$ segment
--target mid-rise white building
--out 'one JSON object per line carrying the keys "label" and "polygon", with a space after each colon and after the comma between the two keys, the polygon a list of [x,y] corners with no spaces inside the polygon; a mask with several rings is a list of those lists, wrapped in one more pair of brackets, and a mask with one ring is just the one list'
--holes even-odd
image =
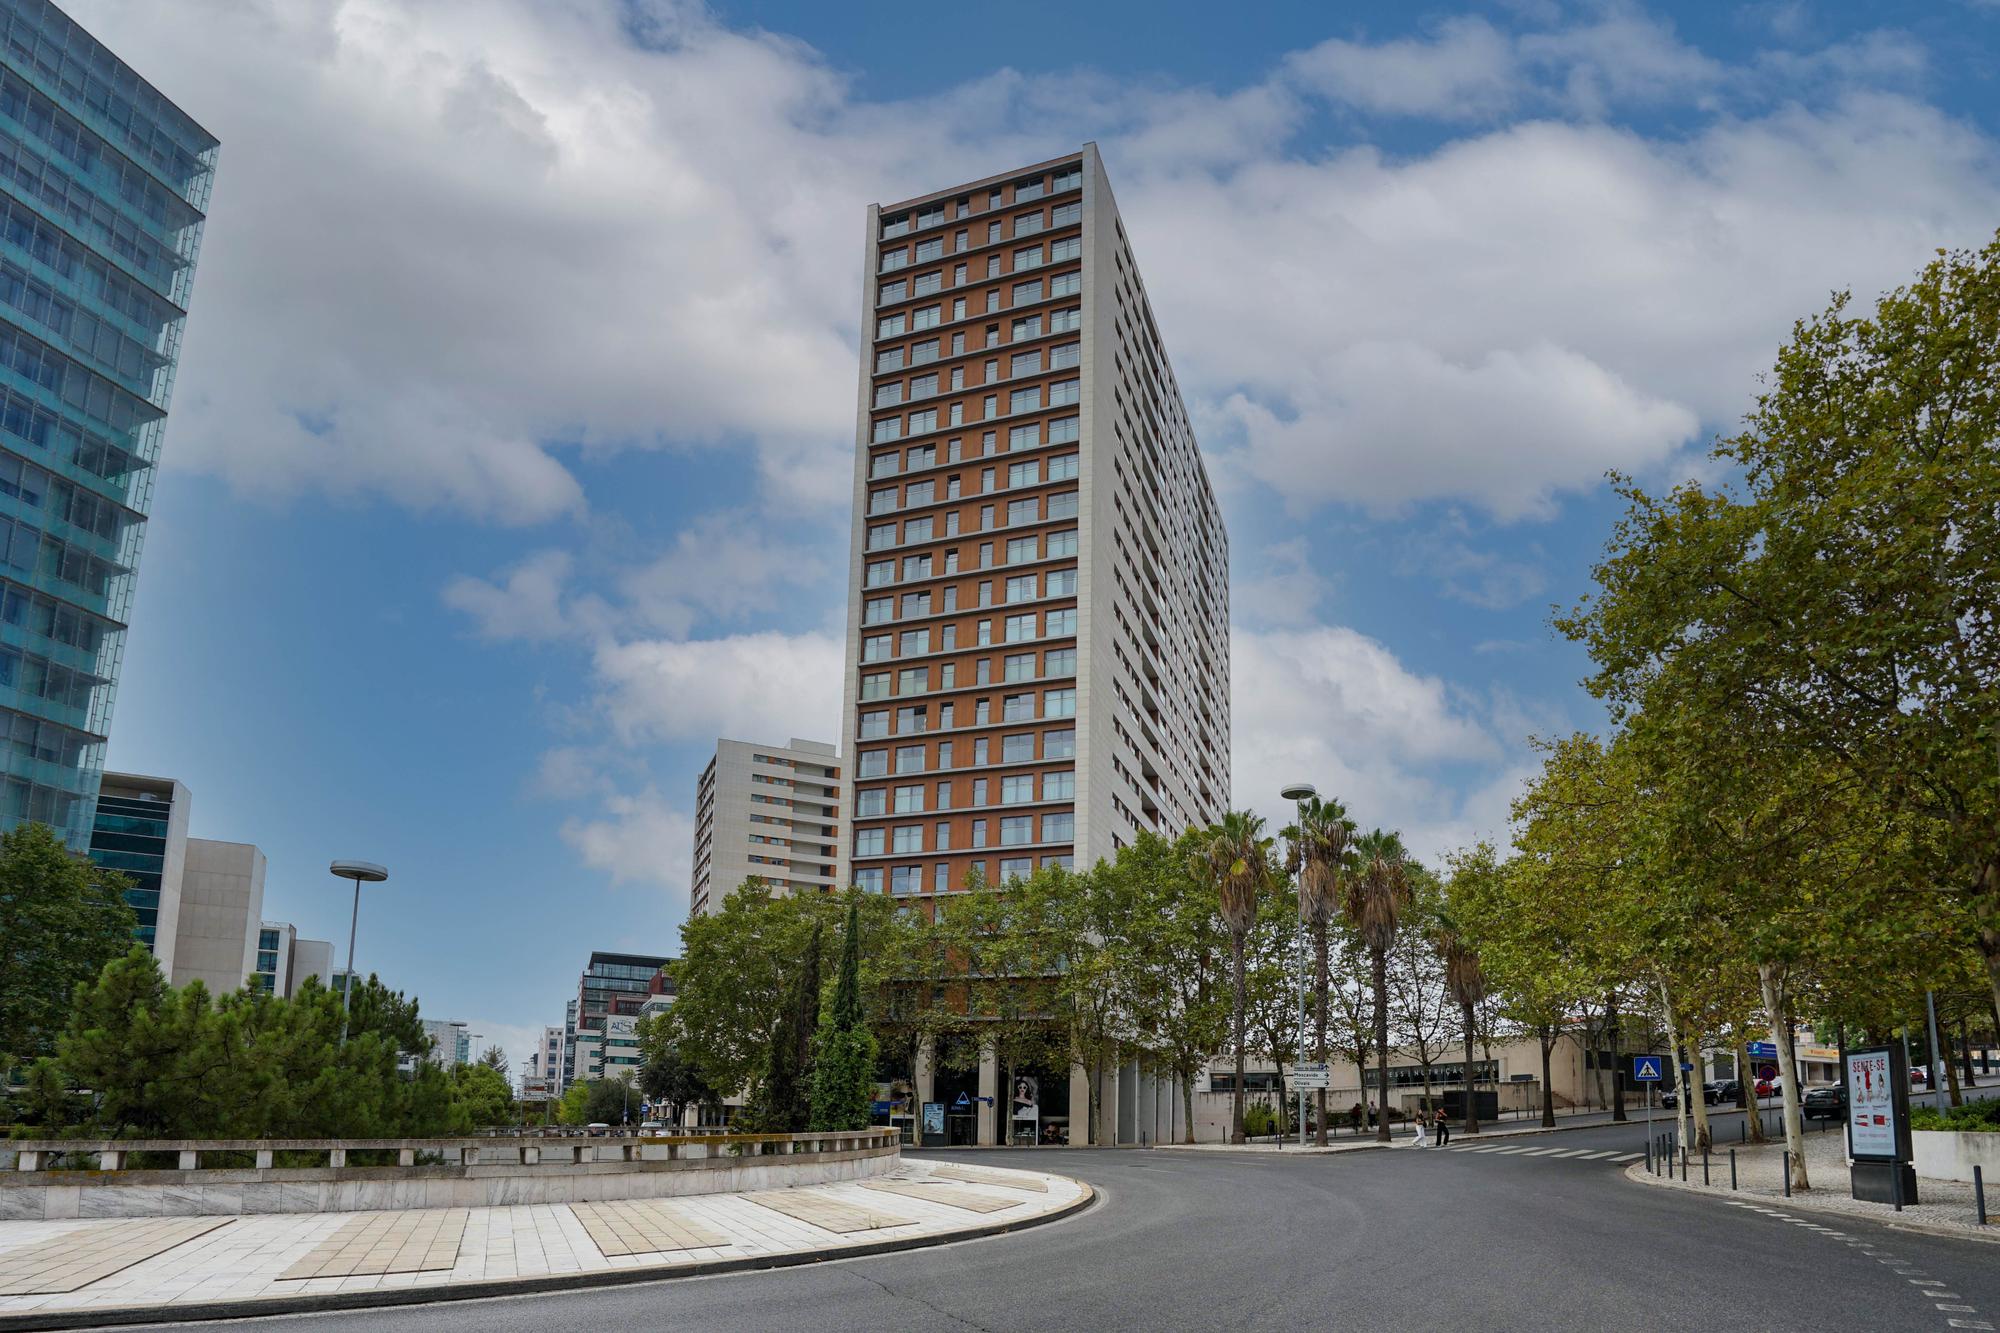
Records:
{"label": "mid-rise white building", "polygon": [[838,886],[841,774],[833,744],[794,738],[782,746],[723,739],[698,780],[690,911],[695,916],[718,910],[727,896],[749,878],[760,879],[777,892],[829,892]]}

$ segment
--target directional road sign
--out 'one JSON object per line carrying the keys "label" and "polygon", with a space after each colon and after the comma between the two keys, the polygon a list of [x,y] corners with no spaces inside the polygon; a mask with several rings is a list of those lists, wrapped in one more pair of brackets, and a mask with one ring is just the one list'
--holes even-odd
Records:
{"label": "directional road sign", "polygon": [[1638,1082],[1657,1082],[1662,1080],[1663,1061],[1661,1057],[1650,1055],[1634,1055],[1633,1060],[1633,1079]]}

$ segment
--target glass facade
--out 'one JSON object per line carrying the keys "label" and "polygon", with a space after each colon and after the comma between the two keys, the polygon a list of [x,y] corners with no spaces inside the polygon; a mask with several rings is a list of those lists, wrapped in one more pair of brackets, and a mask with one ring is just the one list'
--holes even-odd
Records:
{"label": "glass facade", "polygon": [[31,819],[50,824],[79,852],[89,842],[124,635],[188,298],[218,147],[217,141],[53,5],[41,0],[0,0],[0,743],[0,829]]}
{"label": "glass facade", "polygon": [[133,882],[125,897],[137,917],[135,936],[155,952],[163,873],[172,803],[166,801],[125,796],[104,796],[98,800],[88,848],[91,859],[99,866],[122,872]]}

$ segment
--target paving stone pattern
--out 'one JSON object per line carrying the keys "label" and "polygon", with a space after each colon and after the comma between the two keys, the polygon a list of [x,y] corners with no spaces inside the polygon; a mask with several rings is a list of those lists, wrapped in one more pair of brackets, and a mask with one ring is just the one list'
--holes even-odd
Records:
{"label": "paving stone pattern", "polygon": [[930,1174],[935,1178],[1002,1187],[1045,1194],[1049,1187],[1043,1178],[1022,1173],[991,1171],[953,1164],[942,1164],[933,1168]]}
{"label": "paving stone pattern", "polygon": [[656,1201],[615,1201],[569,1205],[605,1257],[717,1247],[730,1243],[727,1236],[696,1221],[668,1204]]}
{"label": "paving stone pattern", "polygon": [[118,1228],[80,1228],[16,1250],[0,1253],[0,1296],[55,1294],[72,1292],[231,1223],[231,1218],[148,1219]]}
{"label": "paving stone pattern", "polygon": [[999,1212],[1015,1206],[1021,1201],[1018,1197],[1004,1197],[979,1191],[958,1183],[891,1180],[863,1181],[864,1188],[913,1198],[980,1213]]}
{"label": "paving stone pattern", "polygon": [[869,1208],[856,1201],[846,1201],[825,1193],[808,1189],[788,1189],[746,1193],[739,1197],[757,1205],[838,1234],[913,1224],[915,1219]]}
{"label": "paving stone pattern", "polygon": [[452,1269],[456,1263],[470,1210],[451,1209],[360,1214],[344,1224],[281,1275],[281,1280],[378,1275]]}

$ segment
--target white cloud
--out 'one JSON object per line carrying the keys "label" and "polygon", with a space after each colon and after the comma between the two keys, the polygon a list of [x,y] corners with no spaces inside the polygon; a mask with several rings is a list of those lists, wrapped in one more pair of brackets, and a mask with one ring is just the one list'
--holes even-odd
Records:
{"label": "white cloud", "polygon": [[543,549],[506,570],[498,583],[463,575],[451,579],[441,593],[445,604],[473,619],[477,634],[489,640],[547,641],[566,637],[573,628],[564,601],[575,560],[567,551]]}
{"label": "white cloud", "polygon": [[831,569],[830,541],[824,549],[787,544],[766,536],[767,523],[748,513],[707,515],[679,533],[671,550],[620,577],[619,588],[642,623],[673,635],[685,635],[702,614],[732,620],[773,609],[778,588],[809,585],[826,577]]}
{"label": "white cloud", "polygon": [[711,744],[717,736],[751,740],[822,739],[838,733],[844,639],[829,633],[757,632],[701,641],[643,640],[603,645],[594,655],[594,672],[603,689],[595,708],[622,743],[693,741]]}
{"label": "white cloud", "polygon": [[1374,43],[1331,39],[1288,57],[1285,68],[1292,79],[1326,97],[1368,112],[1456,119],[1491,115],[1508,107],[1521,92],[1513,40],[1479,17],[1467,17],[1443,22],[1429,39],[1396,39]]}
{"label": "white cloud", "polygon": [[1313,566],[1307,542],[1301,537],[1265,547],[1256,572],[1246,577],[1231,575],[1230,606],[1232,617],[1255,625],[1296,626],[1315,622],[1319,605],[1335,582]]}
{"label": "white cloud", "polygon": [[561,826],[561,837],[575,849],[585,866],[608,873],[613,884],[635,883],[656,885],[672,891],[677,906],[684,911],[691,878],[693,819],[650,785],[636,794],[615,793],[606,798],[599,818],[570,817]]}

